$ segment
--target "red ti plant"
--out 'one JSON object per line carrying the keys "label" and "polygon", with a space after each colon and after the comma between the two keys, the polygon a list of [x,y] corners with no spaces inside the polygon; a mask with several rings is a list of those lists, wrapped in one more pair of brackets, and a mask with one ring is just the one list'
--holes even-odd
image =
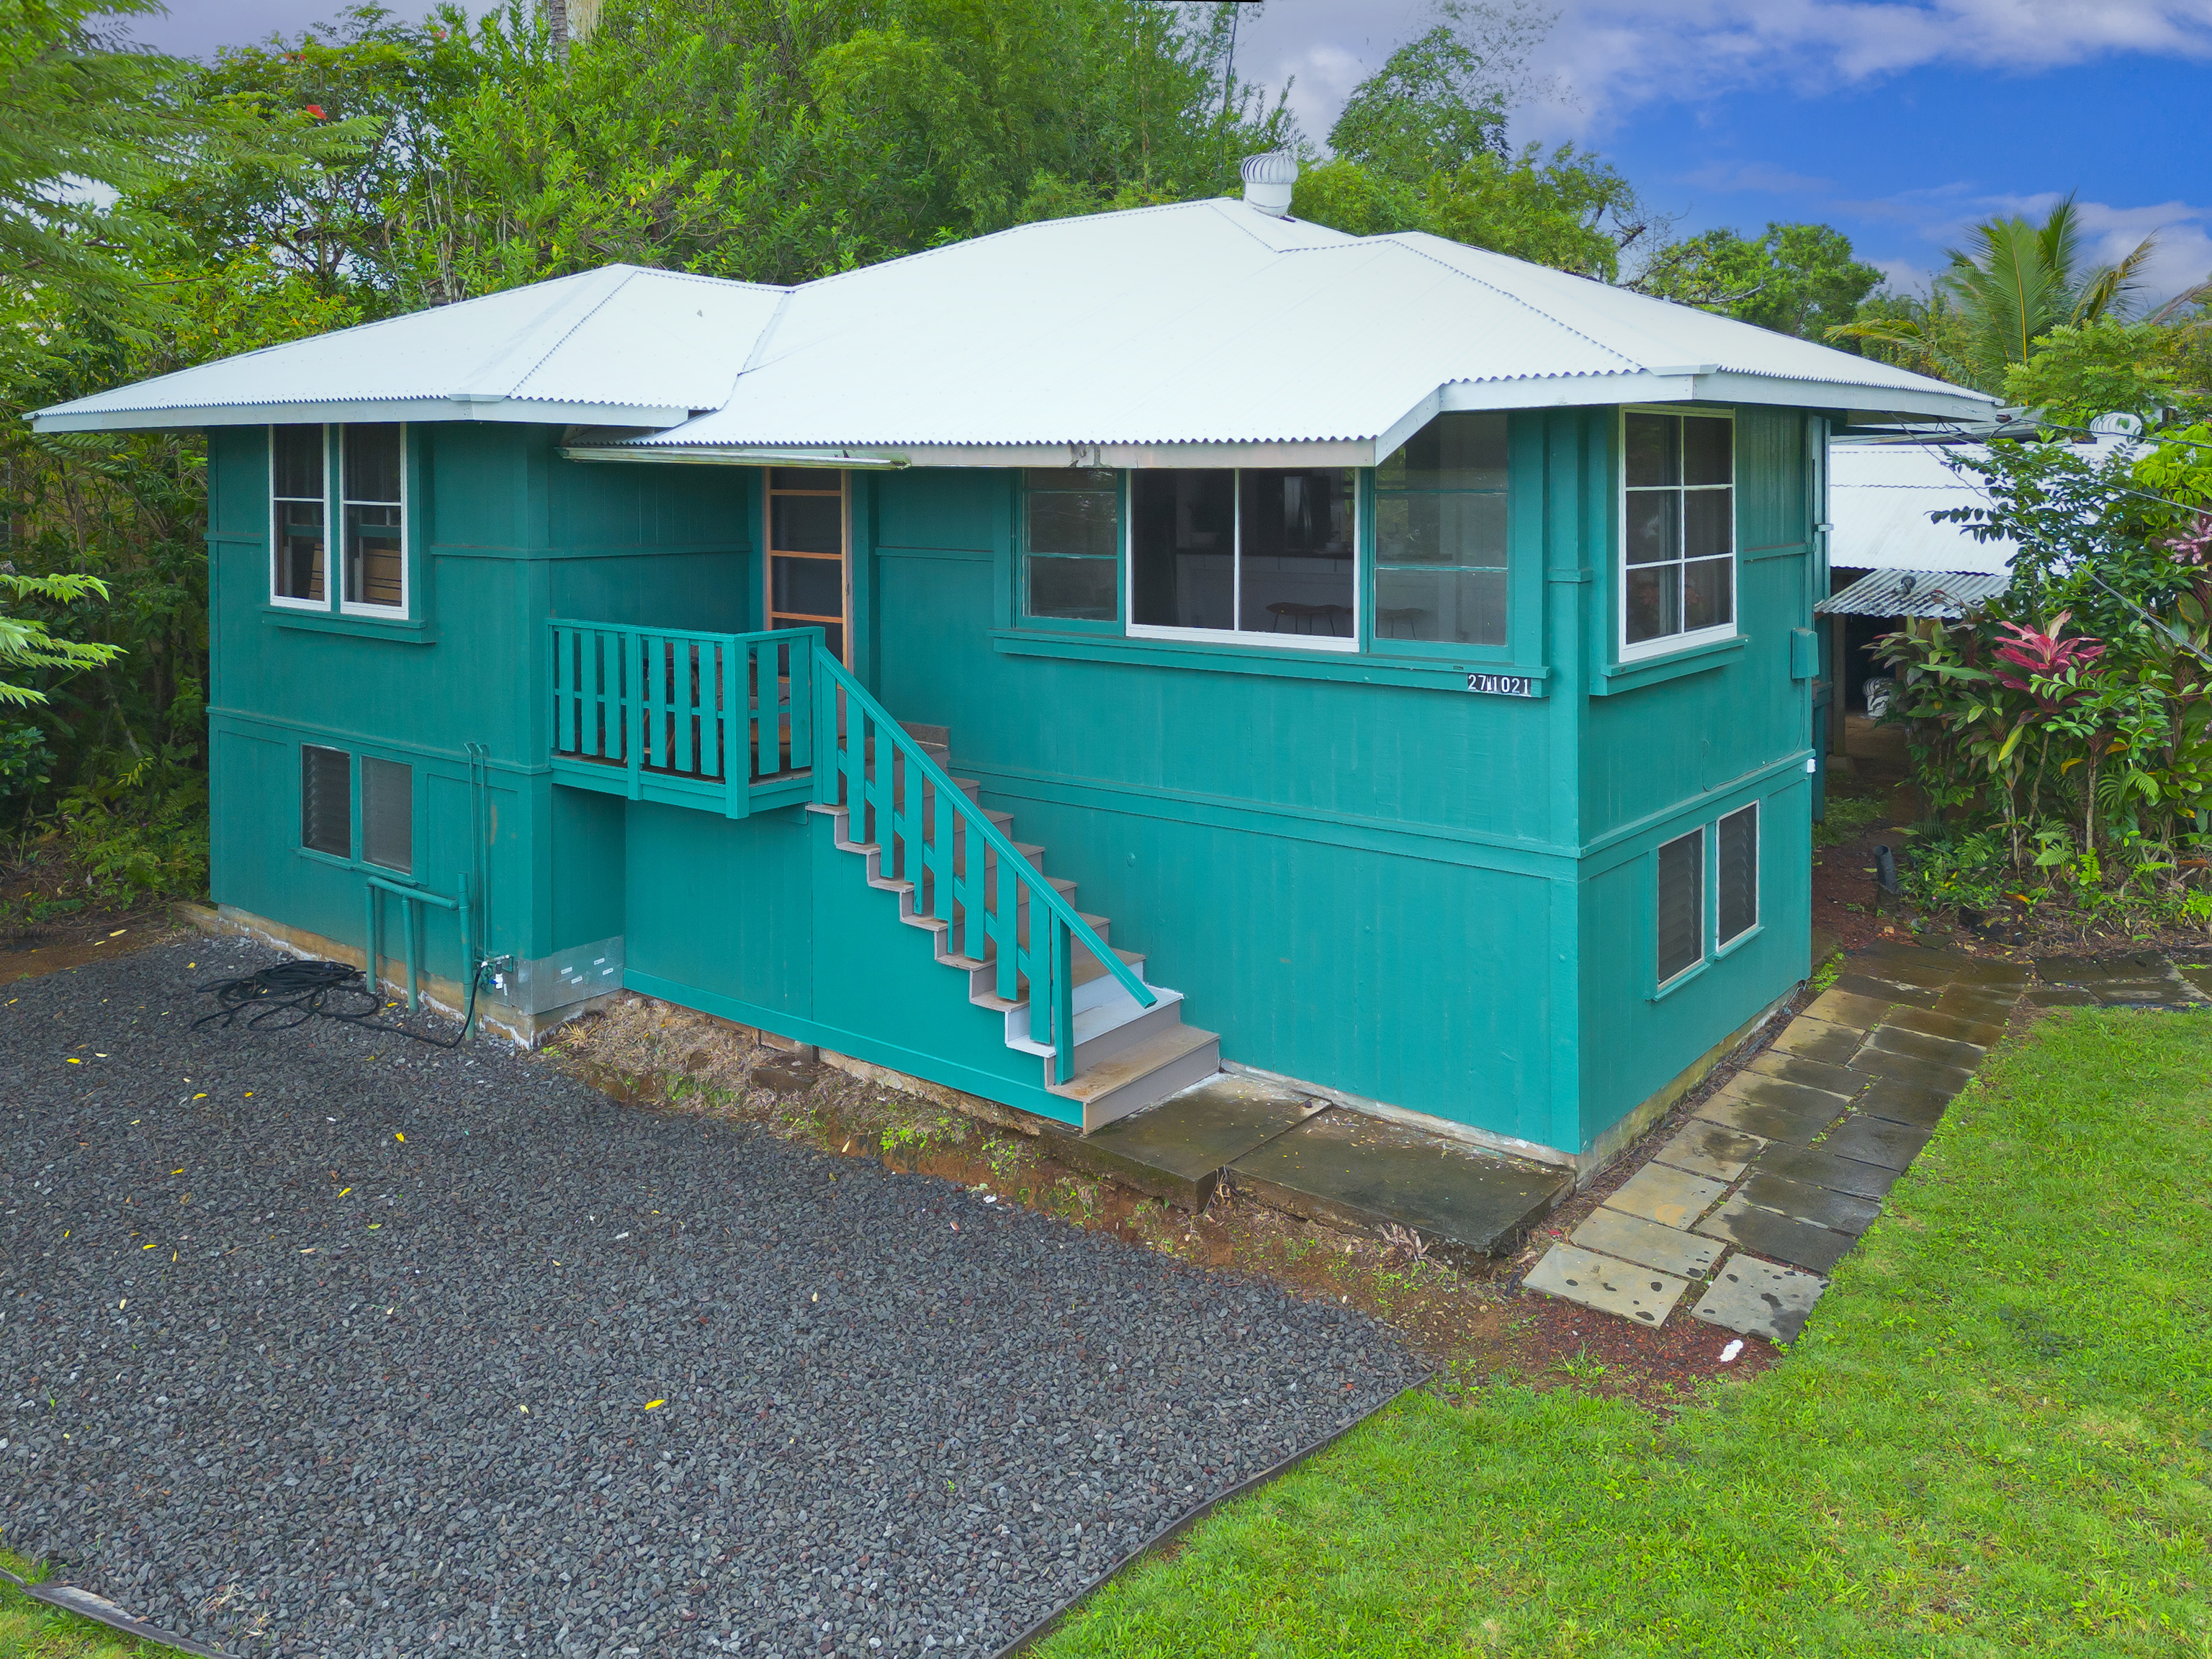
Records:
{"label": "red ti plant", "polygon": [[1995,657],[2024,672],[2026,679],[1996,670],[2000,684],[2035,696],[2040,711],[2048,714],[2083,694],[2083,678],[2106,647],[2102,641],[2084,635],[2065,641],[2057,636],[2071,616],[2069,611],[2054,617],[2046,634],[2009,622],[1998,626],[2013,638],[1996,647]]}

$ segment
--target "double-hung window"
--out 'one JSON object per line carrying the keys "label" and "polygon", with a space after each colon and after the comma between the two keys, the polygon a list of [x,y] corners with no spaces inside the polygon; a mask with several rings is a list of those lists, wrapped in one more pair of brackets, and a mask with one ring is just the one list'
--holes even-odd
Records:
{"label": "double-hung window", "polygon": [[1662,844],[1657,850],[1656,905],[1656,979],[1662,989],[1753,933],[1759,923],[1759,805],[1755,802],[1723,816],[1711,828],[1702,825]]}
{"label": "double-hung window", "polygon": [[1733,419],[1723,415],[1666,413],[1632,410],[1623,413],[1623,558],[1620,598],[1622,659],[1654,655],[1734,635],[1735,558]]}
{"label": "double-hung window", "polygon": [[1128,630],[1133,635],[1176,638],[1239,638],[1249,643],[1352,651],[1358,646],[1356,477],[1351,468],[1316,469],[1147,469],[1129,474]]}
{"label": "double-hung window", "polygon": [[1502,412],[1443,413],[1378,467],[1375,480],[1373,633],[1377,641],[1401,640],[1497,647],[1507,641],[1507,416]]}
{"label": "double-hung window", "polygon": [[397,423],[358,423],[341,426],[296,425],[270,428],[270,603],[282,608],[400,618],[410,614],[404,426]]}

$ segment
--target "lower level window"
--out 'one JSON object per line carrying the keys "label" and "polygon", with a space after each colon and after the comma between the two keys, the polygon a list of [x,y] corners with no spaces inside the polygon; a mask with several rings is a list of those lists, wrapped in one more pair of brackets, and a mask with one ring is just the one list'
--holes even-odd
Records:
{"label": "lower level window", "polygon": [[1722,818],[1717,828],[1717,943],[1723,947],[1753,931],[1759,921],[1759,808],[1756,802]]}
{"label": "lower level window", "polygon": [[1340,649],[1357,647],[1355,477],[1350,468],[1288,470],[1168,469],[1137,471],[1131,479],[1131,623],[1139,628],[1248,635],[1256,643],[1332,644]]}
{"label": "lower level window", "polygon": [[352,856],[351,757],[347,751],[307,744],[301,746],[301,836],[302,847],[348,860]]}
{"label": "lower level window", "polygon": [[1705,830],[1701,827],[1663,844],[1659,849],[1656,917],[1658,981],[1663,986],[1703,961],[1705,953]]}
{"label": "lower level window", "polygon": [[402,873],[411,873],[412,770],[410,765],[364,756],[362,761],[362,856],[365,861]]}

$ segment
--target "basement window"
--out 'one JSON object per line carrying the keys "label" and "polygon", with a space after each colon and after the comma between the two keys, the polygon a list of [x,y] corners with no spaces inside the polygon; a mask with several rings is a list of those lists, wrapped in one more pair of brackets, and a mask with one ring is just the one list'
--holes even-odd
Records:
{"label": "basement window", "polygon": [[1735,636],[1735,566],[1734,419],[1724,414],[1686,414],[1631,410],[1623,412],[1622,562],[1620,595],[1621,659],[1626,660]]}
{"label": "basement window", "polygon": [[406,764],[364,756],[361,761],[362,860],[401,874],[412,873],[411,848],[413,812],[412,768]]}
{"label": "basement window", "polygon": [[1759,805],[1754,803],[1719,819],[1717,835],[1717,948],[1723,948],[1753,931],[1759,921]]}
{"label": "basement window", "polygon": [[1243,643],[1353,651],[1359,636],[1355,476],[1350,468],[1315,469],[1146,469],[1131,474],[1129,632],[1133,636],[1215,640],[1232,635]]}
{"label": "basement window", "polygon": [[351,757],[347,751],[312,744],[301,745],[301,845],[307,849],[348,860],[352,856]]}
{"label": "basement window", "polygon": [[1703,962],[1705,954],[1705,830],[1701,827],[1667,842],[1659,848],[1656,909],[1657,974],[1662,988]]}

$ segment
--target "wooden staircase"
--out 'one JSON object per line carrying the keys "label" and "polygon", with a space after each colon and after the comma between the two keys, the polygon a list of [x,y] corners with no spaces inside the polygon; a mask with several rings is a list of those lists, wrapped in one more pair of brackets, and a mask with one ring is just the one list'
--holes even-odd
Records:
{"label": "wooden staircase", "polygon": [[[1158,998],[1154,1006],[1143,1007],[1086,949],[1078,945],[1073,957],[1075,1038],[1073,1077],[1066,1083],[1054,1082],[1054,1048],[1033,1037],[1026,979],[1018,981],[1020,1000],[998,995],[995,945],[980,926],[932,915],[933,893],[927,872],[919,884],[900,868],[886,866],[886,850],[869,834],[854,835],[851,806],[814,804],[808,810],[833,817],[836,846],[862,858],[870,886],[898,896],[901,920],[933,934],[935,960],[965,976],[968,1001],[1001,1020],[1007,1048],[1039,1057],[1045,1090],[1077,1107],[1084,1133],[1150,1106],[1220,1071],[1218,1035],[1182,1023],[1182,993],[1153,984],[1146,975],[1143,952],[1111,943],[1108,917],[1084,913],[1084,919],[1121,961]],[[906,723],[903,729],[938,765],[951,774],[947,728]],[[1029,864],[1043,874],[1045,848],[1013,840],[1012,815],[981,809]],[[894,752],[893,797],[903,811],[909,781],[927,802],[934,787],[915,768],[914,779]],[[965,880],[971,851],[964,833],[955,839],[955,872]],[[951,781],[981,808],[979,782],[954,775]],[[1024,892],[1016,935],[1024,946],[1029,939],[1028,901]],[[1073,904],[1076,883],[1046,874],[1049,884]],[[998,854],[983,848],[982,872],[994,872]]]}

